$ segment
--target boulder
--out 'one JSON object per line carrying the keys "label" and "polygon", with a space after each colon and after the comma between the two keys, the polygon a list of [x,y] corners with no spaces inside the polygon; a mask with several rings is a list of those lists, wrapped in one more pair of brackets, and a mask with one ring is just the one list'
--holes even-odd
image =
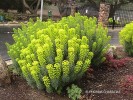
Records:
{"label": "boulder", "polygon": [[10,74],[7,66],[5,62],[0,55],[0,86],[4,86],[11,83]]}

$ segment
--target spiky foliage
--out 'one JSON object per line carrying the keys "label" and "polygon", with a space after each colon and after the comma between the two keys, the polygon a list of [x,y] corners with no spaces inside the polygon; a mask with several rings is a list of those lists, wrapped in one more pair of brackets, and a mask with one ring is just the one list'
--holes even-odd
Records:
{"label": "spiky foliage", "polygon": [[[75,17],[70,16],[66,18],[65,16],[61,21],[57,22],[49,21],[45,22],[41,22],[38,18],[37,22],[29,21],[27,25],[22,24],[22,29],[14,30],[15,34],[13,34],[13,36],[15,43],[12,45],[7,44],[8,48],[8,53],[13,61],[15,65],[17,70],[27,81],[32,87],[36,87],[39,89],[43,89],[45,88],[48,92],[57,91],[59,92],[65,85],[76,80],[77,79],[82,77],[82,76],[88,68],[90,66],[91,60],[93,57],[93,61],[98,62],[98,64],[104,60],[103,55],[106,51],[109,38],[108,36],[107,38],[107,30],[103,28],[103,27],[99,25],[97,27],[96,22],[96,18],[88,18],[84,16],[80,16],[80,14],[76,14]],[[94,58],[93,55],[93,51],[94,53]]]}
{"label": "spiky foliage", "polygon": [[[86,36],[88,40],[88,43],[90,51],[94,53],[94,56],[91,61],[92,66],[96,67],[100,64],[105,60],[105,57],[104,56],[108,49],[110,45],[109,46],[110,36],[107,36],[108,32],[107,28],[102,27],[99,23],[99,25],[97,25],[97,20],[94,16],[94,18],[88,18],[85,16],[81,16],[78,14],[76,14],[75,17],[73,17],[71,16],[62,18],[61,23],[66,24],[65,27],[65,29],[70,28],[74,28],[77,30],[72,32],[75,33],[80,39],[82,36]],[[84,41],[86,41],[85,38]]]}
{"label": "spiky foliage", "polygon": [[124,46],[125,50],[129,55],[129,56],[133,56],[133,22],[132,22],[128,24],[120,31],[119,35],[120,43]]}

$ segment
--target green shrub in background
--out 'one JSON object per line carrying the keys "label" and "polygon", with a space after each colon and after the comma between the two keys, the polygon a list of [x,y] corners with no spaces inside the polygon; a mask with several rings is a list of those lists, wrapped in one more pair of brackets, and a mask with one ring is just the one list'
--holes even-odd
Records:
{"label": "green shrub in background", "polygon": [[[51,92],[55,91],[59,92],[63,87],[79,78],[81,78],[90,65],[92,59],[92,64],[98,65],[100,63],[105,60],[104,55],[109,45],[108,44],[110,37],[107,36],[107,29],[106,29],[99,25],[97,26],[95,18],[88,18],[85,16],[81,16],[80,14],[76,14],[75,17],[70,16],[62,18],[62,20],[58,22],[49,21],[45,22],[40,22],[42,21],[38,20],[34,23],[31,19],[27,24],[27,25],[22,24],[22,29],[14,30],[15,34],[13,34],[13,38],[15,42],[13,45],[11,45],[7,44],[8,49],[8,53],[10,56],[15,66],[17,71],[27,80],[28,84],[39,89],[43,89],[46,88],[47,92]],[[94,52],[94,57],[93,55]]]}
{"label": "green shrub in background", "polygon": [[120,43],[124,46],[125,50],[129,55],[129,56],[133,56],[133,22],[132,22],[128,24],[126,24],[126,26],[120,31],[119,35]]}
{"label": "green shrub in background", "polygon": [[6,13],[2,11],[0,11],[0,16],[4,17],[1,19],[3,20],[0,20],[1,21],[13,21],[15,18],[14,14],[10,13]]}
{"label": "green shrub in background", "polygon": [[[113,24],[113,18],[109,18],[108,20],[109,24]],[[118,25],[119,24],[120,24],[118,20],[117,21],[116,19],[114,24]]]}
{"label": "green shrub in background", "polygon": [[108,20],[109,24],[112,24],[113,22],[113,18],[109,18]]}

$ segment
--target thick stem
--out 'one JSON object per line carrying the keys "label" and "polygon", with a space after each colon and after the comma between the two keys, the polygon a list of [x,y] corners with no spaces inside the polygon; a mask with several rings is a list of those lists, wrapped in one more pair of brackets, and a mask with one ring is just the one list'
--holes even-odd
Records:
{"label": "thick stem", "polygon": [[[37,5],[35,9],[33,9],[27,4],[26,0],[23,0],[23,4],[25,7],[26,8],[31,12],[29,13],[36,14],[40,4],[40,0],[38,0]],[[33,3],[34,3],[34,2],[33,1]]]}
{"label": "thick stem", "polygon": [[25,7],[26,8],[31,12],[29,13],[34,13],[34,12],[26,2],[27,1],[23,0],[23,4]]}
{"label": "thick stem", "polygon": [[41,0],[38,0],[37,5],[35,11],[36,13],[38,9],[40,4]]}
{"label": "thick stem", "polygon": [[74,4],[71,6],[71,15],[74,16],[76,11],[76,9],[74,8],[76,8]]}

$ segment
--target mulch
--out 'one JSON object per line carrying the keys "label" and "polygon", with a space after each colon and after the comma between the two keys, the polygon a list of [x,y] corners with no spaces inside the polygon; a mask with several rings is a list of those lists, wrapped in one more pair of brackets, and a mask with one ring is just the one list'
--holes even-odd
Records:
{"label": "mulch", "polygon": [[[133,60],[131,60],[124,66],[117,69],[113,68],[108,68],[108,66],[107,65],[105,69],[99,69],[96,71],[91,72],[93,73],[86,73],[84,77],[81,79],[75,82],[83,91],[82,90],[82,95],[80,99],[81,100],[133,100]],[[63,95],[59,95],[54,93],[50,94],[46,93],[47,92],[43,90],[39,90],[31,88],[23,78],[19,76],[15,76],[14,80],[13,80],[12,84],[8,85],[7,85],[4,87],[0,87],[0,100],[70,100],[67,96],[66,92],[61,94]],[[131,75],[130,84],[127,83],[128,82],[126,77]],[[125,83],[127,86],[124,85]],[[120,54],[118,55],[123,55],[121,54]]]}
{"label": "mulch", "polygon": [[[128,88],[126,88],[122,85],[126,83],[125,79],[126,81],[125,77],[129,75],[132,76],[132,79],[133,79],[133,66],[133,61],[130,62],[124,67],[117,69],[119,70],[114,69],[110,70],[100,70],[93,72],[93,74],[92,76],[88,75],[88,78],[84,78],[82,82],[85,84],[79,83],[79,87],[80,85],[81,87],[84,91],[84,95],[82,97],[83,99],[81,100],[133,100],[133,91],[130,91],[131,86],[128,86]],[[130,85],[132,84],[132,90],[133,88],[133,80],[132,80],[132,83]]]}

